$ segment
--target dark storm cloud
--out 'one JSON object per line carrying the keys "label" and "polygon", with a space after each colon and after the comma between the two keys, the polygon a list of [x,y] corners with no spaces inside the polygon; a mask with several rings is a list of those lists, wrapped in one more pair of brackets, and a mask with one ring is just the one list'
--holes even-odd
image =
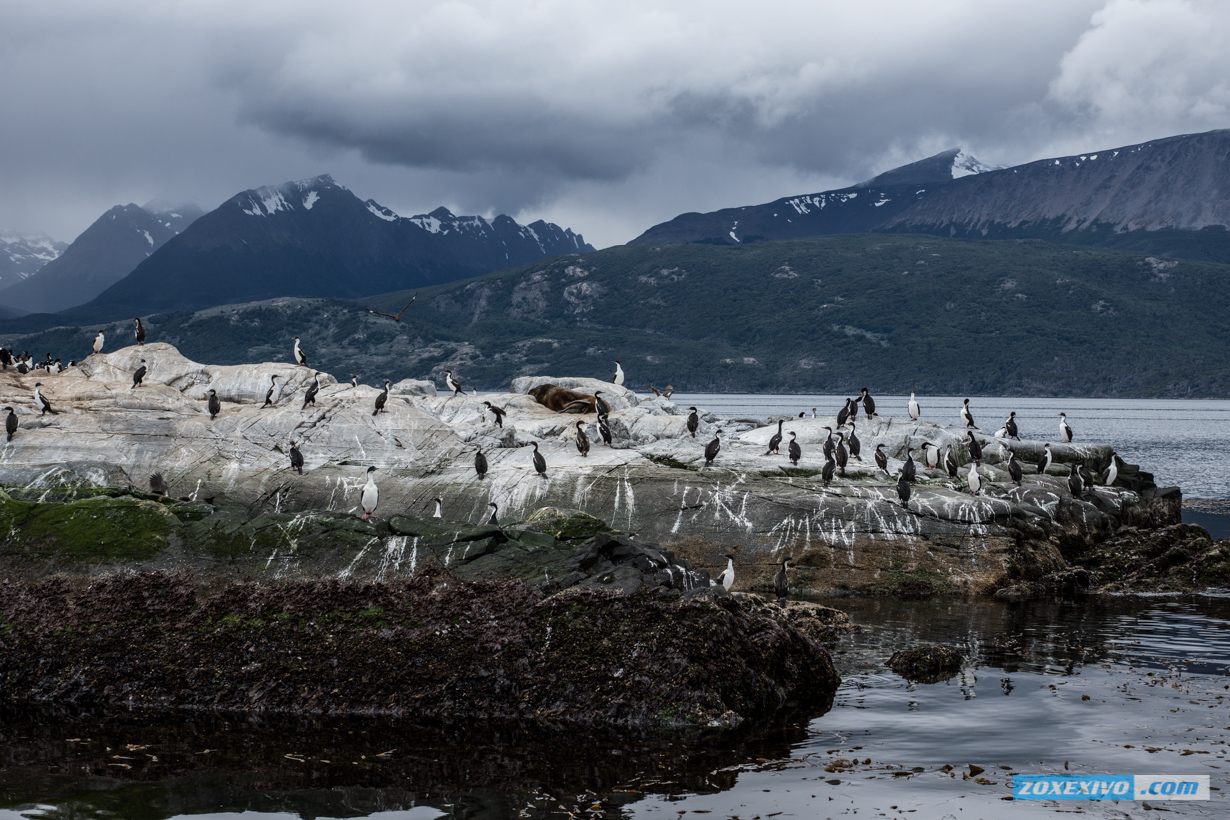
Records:
{"label": "dark storm cloud", "polygon": [[49,6],[0,2],[0,103],[7,121],[0,133],[0,228],[42,228],[65,237],[114,203],[160,196],[213,206],[240,189],[328,171],[352,189],[406,213],[444,205],[464,211],[550,218],[580,230],[599,245],[627,240],[649,225],[685,210],[707,210],[842,185],[959,144],[991,163],[1005,164],[1227,125],[1230,8],[1203,0],[1041,0],[1029,4],[976,1],[827,3],[771,1],[755,4],[700,0],[673,3],[495,2],[226,2],[176,4],[120,0]]}

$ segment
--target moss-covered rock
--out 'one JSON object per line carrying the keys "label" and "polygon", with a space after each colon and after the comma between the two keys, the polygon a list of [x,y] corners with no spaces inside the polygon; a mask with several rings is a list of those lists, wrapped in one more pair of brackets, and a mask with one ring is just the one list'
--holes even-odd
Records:
{"label": "moss-covered rock", "polygon": [[946,645],[931,645],[895,652],[888,661],[889,668],[902,677],[915,682],[932,683],[950,679],[960,671],[963,657],[954,647]]}
{"label": "moss-covered rock", "polygon": [[1074,563],[1092,574],[1091,584],[1105,591],[1183,591],[1211,587],[1230,587],[1230,540],[1213,541],[1206,530],[1194,524],[1174,524],[1157,529],[1124,528],[1111,537],[1074,558]]}
{"label": "moss-covered rock", "polygon": [[525,529],[550,535],[557,539],[568,540],[591,538],[600,532],[613,532],[612,528],[599,518],[578,510],[545,507],[537,510],[522,523]]}
{"label": "moss-covered rock", "polygon": [[9,560],[37,561],[71,565],[145,560],[154,557],[167,546],[168,540],[180,523],[175,515],[161,502],[129,496],[98,495],[64,503],[44,503],[17,500],[0,491],[0,548]]}

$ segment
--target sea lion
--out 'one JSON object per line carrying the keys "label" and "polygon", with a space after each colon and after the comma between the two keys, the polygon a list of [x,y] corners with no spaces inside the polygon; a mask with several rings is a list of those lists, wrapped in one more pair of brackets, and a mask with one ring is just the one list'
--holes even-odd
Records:
{"label": "sea lion", "polygon": [[593,396],[564,388],[548,383],[544,383],[531,389],[528,394],[543,406],[556,412],[593,412]]}

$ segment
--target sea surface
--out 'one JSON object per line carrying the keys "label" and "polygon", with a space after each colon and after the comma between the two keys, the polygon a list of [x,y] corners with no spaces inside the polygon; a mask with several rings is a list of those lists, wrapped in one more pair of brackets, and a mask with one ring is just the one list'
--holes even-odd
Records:
{"label": "sea surface", "polygon": [[[1158,486],[1180,486],[1186,498],[1230,499],[1230,400],[1067,399],[1063,398],[1003,398],[970,396],[970,407],[979,428],[991,435],[1000,428],[1010,412],[1015,410],[1021,438],[1059,441],[1058,413],[1065,412],[1076,441],[1111,445],[1125,461],[1153,473]],[[835,415],[844,402],[844,396],[750,394],[675,394],[671,401],[728,416],[765,420],[769,415],[796,415],[816,408],[821,415]],[[964,397],[917,396],[924,419],[943,424],[960,424],[959,411]],[[877,414],[907,417],[908,396],[874,396]]]}
{"label": "sea surface", "polygon": [[[843,683],[827,713],[799,715],[725,735],[620,736],[503,734],[482,725],[453,734],[371,722],[281,724],[269,718],[235,721],[190,717],[154,723],[135,716],[5,716],[0,725],[0,820],[23,818],[375,818],[507,820],[514,818],[737,818],[741,820],[832,817],[1030,818],[1069,813],[1100,818],[1153,816],[1230,817],[1230,707],[1230,597],[1203,596],[1182,598],[1103,597],[1069,601],[948,600],[921,602],[847,598],[827,601],[846,609],[861,629],[832,649]],[[1213,799],[1207,802],[1105,803],[1009,801],[1012,774],[1210,774]],[[956,645],[968,658],[963,672],[945,683],[910,684],[886,669],[884,660],[898,648],[941,641]]]}

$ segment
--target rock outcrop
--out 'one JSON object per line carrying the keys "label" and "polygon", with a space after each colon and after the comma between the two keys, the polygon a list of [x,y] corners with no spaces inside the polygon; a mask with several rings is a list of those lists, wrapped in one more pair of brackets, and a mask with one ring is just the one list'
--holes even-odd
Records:
{"label": "rock outcrop", "polygon": [[[970,458],[964,430],[887,416],[857,422],[863,455],[826,488],[821,481],[823,426],[836,426],[833,418],[789,420],[804,451],[798,466],[764,452],[775,426],[704,415],[696,439],[686,434],[686,412],[665,398],[649,398],[594,380],[519,379],[512,393],[496,396],[432,396],[426,385],[407,385],[390,396],[384,412],[374,416],[375,387],[342,385],[323,373],[315,406],[303,406],[304,388],[315,376],[309,368],[270,363],[219,368],[190,362],[169,345],[152,344],[94,356],[61,375],[0,373],[0,401],[18,408],[21,427],[0,452],[0,485],[22,488],[23,498],[62,486],[147,488],[151,472],[167,477],[172,495],[245,507],[248,515],[348,522],[337,529],[355,531],[326,563],[339,573],[352,566],[382,566],[382,578],[408,575],[414,562],[370,563],[371,556],[405,550],[414,536],[395,532],[397,517],[427,517],[441,497],[445,527],[471,527],[486,521],[495,502],[501,522],[524,520],[543,507],[580,510],[621,531],[663,544],[698,568],[725,565],[721,555],[733,550],[741,567],[737,589],[761,588],[782,555],[794,556],[793,588],[860,587],[880,583],[888,573],[938,573],[954,589],[992,589],[1013,581],[1027,582],[1068,566],[1063,551],[1099,543],[1122,525],[1155,526],[1177,521],[1179,494],[1158,492],[1148,474],[1129,467],[1114,487],[1096,486],[1078,500],[1067,490],[1068,463],[1084,460],[1095,473],[1108,463],[1112,449],[1097,444],[1053,445],[1056,462],[1045,476],[1032,469],[1042,443],[1003,441],[975,432],[983,447],[981,495],[972,498],[964,480]],[[294,527],[282,523],[231,549],[283,576],[316,569]],[[524,392],[548,381],[586,393],[602,388],[611,401],[614,447],[603,447],[592,415],[557,414]],[[898,503],[893,481],[907,449],[925,441],[951,450],[962,467],[957,480],[918,461],[919,479],[907,508]],[[381,493],[376,517],[392,529],[364,529],[352,520],[370,465]],[[1026,466],[1023,487],[1009,483],[1004,463],[1010,448]],[[38,379],[57,414],[39,415],[33,405],[32,387]],[[593,447],[584,458],[573,444],[577,419],[585,421]],[[703,448],[721,430],[722,450],[712,468],[704,468]],[[878,443],[890,454],[889,477],[876,470],[870,455]],[[222,397],[222,412],[211,422],[204,399],[209,388]],[[306,460],[302,477],[290,469],[289,447],[294,441]],[[535,442],[547,461],[546,478],[535,473],[530,447]],[[481,400],[507,409],[503,427],[497,427]],[[273,408],[261,408],[272,375],[280,376]],[[149,369],[142,387],[132,389],[132,374],[143,357]],[[476,476],[473,457],[481,448],[491,468],[485,477]]]}

